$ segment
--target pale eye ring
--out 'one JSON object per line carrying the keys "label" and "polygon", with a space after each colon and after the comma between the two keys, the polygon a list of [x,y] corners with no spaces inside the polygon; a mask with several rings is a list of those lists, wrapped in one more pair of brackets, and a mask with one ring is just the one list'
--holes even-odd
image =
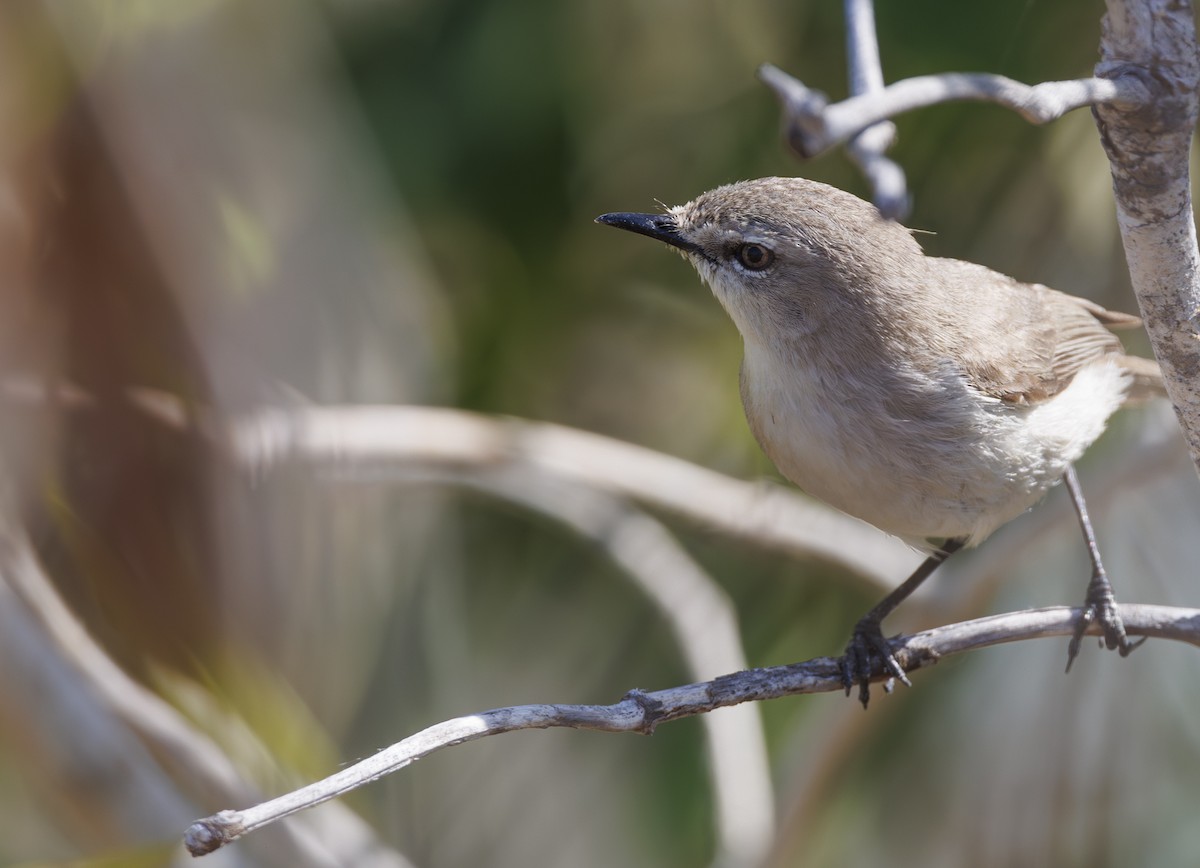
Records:
{"label": "pale eye ring", "polygon": [[771,249],[760,243],[748,242],[739,246],[734,253],[739,264],[744,268],[750,271],[762,271],[769,267],[774,262],[775,254]]}

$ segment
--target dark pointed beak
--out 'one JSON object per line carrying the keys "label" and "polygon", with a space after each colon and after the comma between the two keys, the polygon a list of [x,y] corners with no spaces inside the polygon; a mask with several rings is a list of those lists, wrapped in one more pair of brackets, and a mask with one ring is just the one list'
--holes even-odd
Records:
{"label": "dark pointed beak", "polygon": [[681,237],[674,219],[668,215],[635,213],[611,213],[598,216],[595,222],[616,227],[653,238],[687,252],[699,252],[699,246]]}

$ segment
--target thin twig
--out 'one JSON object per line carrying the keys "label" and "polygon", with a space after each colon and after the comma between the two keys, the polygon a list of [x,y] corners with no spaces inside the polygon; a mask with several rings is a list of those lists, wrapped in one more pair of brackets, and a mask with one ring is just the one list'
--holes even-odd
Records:
{"label": "thin twig", "polygon": [[793,149],[802,157],[809,158],[845,141],[870,126],[913,109],[956,100],[989,101],[1011,108],[1032,124],[1044,124],[1076,108],[1103,103],[1122,106],[1141,106],[1148,98],[1148,92],[1141,76],[1132,71],[1110,78],[1090,78],[1042,83],[1030,86],[1002,76],[988,73],[949,73],[916,77],[896,82],[881,90],[868,92],[831,105],[823,93],[812,89],[769,63],[759,68],[759,78],[775,91],[784,109],[788,140]]}
{"label": "thin twig", "polygon": [[[800,663],[742,671],[709,681],[649,692],[634,689],[615,705],[530,705],[496,709],[439,723],[323,780],[248,809],[223,811],[194,823],[185,833],[184,844],[193,855],[203,855],[281,818],[345,794],[403,768],[443,748],[515,730],[563,727],[601,731],[651,734],[659,724],[742,703],[803,694],[843,690],[837,658],[821,657]],[[948,655],[1004,643],[1072,634],[1082,608],[1053,607],[998,615],[940,627],[893,640],[894,655],[907,672],[923,668]],[[1178,640],[1200,647],[1200,610],[1160,606],[1124,604],[1117,607],[1129,634]],[[1088,633],[1100,635],[1100,627],[1094,624]]]}

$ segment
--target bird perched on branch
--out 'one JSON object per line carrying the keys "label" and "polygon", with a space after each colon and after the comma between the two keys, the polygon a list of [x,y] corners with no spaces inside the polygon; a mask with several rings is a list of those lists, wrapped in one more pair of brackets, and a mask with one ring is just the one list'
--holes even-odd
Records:
{"label": "bird perched on branch", "polygon": [[1136,327],[1140,320],[1040,285],[1023,283],[973,263],[926,256],[907,229],[882,217],[873,205],[836,188],[799,178],[767,178],[719,187],[663,214],[611,213],[597,221],[661,240],[690,260],[738,328],[745,342],[740,394],[755,439],[783,474],[806,492],[930,553],[920,568],[857,623],[841,666],[847,694],[856,682],[865,707],[875,671],[909,682],[881,631],[881,621],[951,554],[962,546],[975,546],[1065,478],[1080,517],[1093,566],[1084,612],[1069,649],[1068,669],[1090,622],[1102,623],[1106,645],[1126,655],[1137,646],[1126,637],[1093,537],[1072,465],[1101,434],[1110,415],[1124,403],[1164,392],[1156,363],[1126,354],[1110,329]]}

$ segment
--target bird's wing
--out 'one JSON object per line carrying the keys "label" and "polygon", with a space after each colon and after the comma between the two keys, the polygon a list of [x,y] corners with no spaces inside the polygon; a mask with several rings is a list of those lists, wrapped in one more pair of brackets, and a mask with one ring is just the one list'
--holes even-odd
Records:
{"label": "bird's wing", "polygon": [[[956,295],[974,314],[965,325],[960,318],[953,341],[966,378],[978,390],[1012,404],[1028,404],[1047,400],[1065,389],[1079,370],[1100,357],[1123,354],[1122,344],[1108,329],[1138,326],[1141,320],[1129,315],[1110,311],[1096,304],[1037,284],[1025,284],[981,266],[954,260],[938,260],[938,272],[943,276],[943,292],[952,300]],[[969,302],[962,298],[964,292],[975,295]]]}

